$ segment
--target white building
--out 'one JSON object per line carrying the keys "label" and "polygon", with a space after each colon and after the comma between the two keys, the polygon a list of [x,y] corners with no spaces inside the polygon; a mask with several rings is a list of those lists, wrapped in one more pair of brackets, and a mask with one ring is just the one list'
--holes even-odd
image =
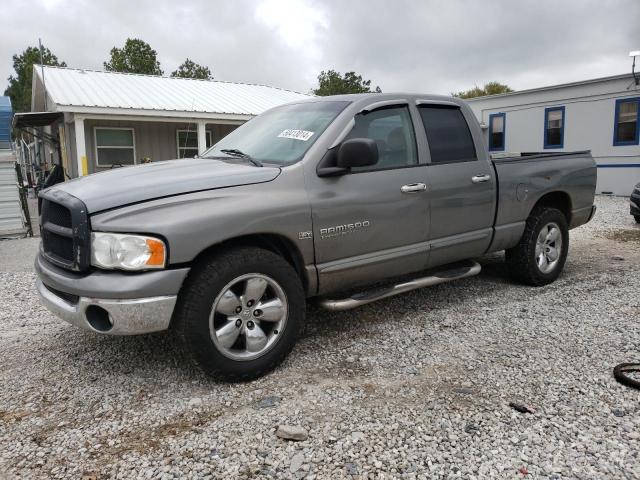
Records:
{"label": "white building", "polygon": [[504,94],[468,99],[469,104],[483,127],[489,148],[493,153],[590,150],[598,166],[597,193],[612,193],[618,195],[630,195],[635,183],[640,182],[640,88],[631,74],[625,74]]}
{"label": "white building", "polygon": [[72,178],[119,166],[131,165],[143,162],[190,157],[200,153],[246,121],[270,108],[297,100],[309,98],[308,95],[269,86],[209,80],[200,80],[98,71],[34,65],[32,88],[32,112],[16,114],[14,124],[16,128],[34,129],[41,128],[44,132],[45,145],[25,146],[21,150],[42,152],[37,161],[45,170],[52,162],[63,166],[66,177]]}

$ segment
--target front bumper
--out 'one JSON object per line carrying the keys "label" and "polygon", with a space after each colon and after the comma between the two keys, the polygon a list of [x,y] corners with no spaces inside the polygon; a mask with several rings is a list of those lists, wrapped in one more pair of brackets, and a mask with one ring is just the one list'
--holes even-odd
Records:
{"label": "front bumper", "polygon": [[36,284],[43,305],[63,320],[75,326],[95,332],[113,335],[128,335],[149,333],[168,329],[175,304],[178,296],[162,296],[134,299],[101,299],[85,297],[79,297],[75,300],[64,298],[45,286],[39,278]]}
{"label": "front bumper", "polygon": [[95,271],[88,274],[82,274],[59,268],[38,255],[35,262],[35,269],[38,275],[37,288],[43,304],[60,318],[74,325],[91,331],[115,335],[127,335],[147,333],[168,329],[179,290],[188,272],[189,268],[160,270],[138,273]]}

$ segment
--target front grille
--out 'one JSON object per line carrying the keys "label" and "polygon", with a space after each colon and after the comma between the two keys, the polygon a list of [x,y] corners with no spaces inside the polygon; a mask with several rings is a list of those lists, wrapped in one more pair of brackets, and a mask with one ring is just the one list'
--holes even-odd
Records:
{"label": "front grille", "polygon": [[50,202],[48,204],[48,221],[54,224],[65,227],[70,228],[72,227],[72,223],[71,214],[68,208],[56,203]]}
{"label": "front grille", "polygon": [[46,190],[40,194],[40,217],[43,254],[45,258],[56,265],[69,270],[80,271],[88,269],[90,262],[89,255],[90,251],[88,217],[84,203],[63,191],[53,189],[52,191]]}
{"label": "front grille", "polygon": [[69,237],[51,232],[48,232],[46,236],[47,238],[45,251],[56,256],[65,261],[72,261],[74,257],[73,248],[73,239]]}

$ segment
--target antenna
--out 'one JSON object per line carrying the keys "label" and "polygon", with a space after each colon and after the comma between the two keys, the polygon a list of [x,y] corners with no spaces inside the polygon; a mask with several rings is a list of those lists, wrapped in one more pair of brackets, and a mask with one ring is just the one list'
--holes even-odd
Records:
{"label": "antenna", "polygon": [[[41,68],[41,72],[43,85],[44,101],[44,110],[46,111],[48,110],[47,105],[47,97],[45,79],[44,71],[43,50],[41,39],[40,38],[38,39],[39,45],[40,62]],[[635,57],[634,60],[635,62]]]}
{"label": "antenna", "polygon": [[629,57],[633,57],[632,70],[632,75],[634,78],[635,84],[636,86],[640,85],[640,77],[636,74],[635,69],[635,65],[636,57],[640,55],[640,50],[637,50],[629,52]]}

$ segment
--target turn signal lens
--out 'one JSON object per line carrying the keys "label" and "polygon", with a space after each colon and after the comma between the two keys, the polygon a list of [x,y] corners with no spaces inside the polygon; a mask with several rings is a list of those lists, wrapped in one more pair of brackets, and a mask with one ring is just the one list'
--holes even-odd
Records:
{"label": "turn signal lens", "polygon": [[156,266],[164,267],[165,263],[165,246],[163,242],[157,239],[147,238],[146,243],[150,253],[150,256],[145,265],[158,267]]}

